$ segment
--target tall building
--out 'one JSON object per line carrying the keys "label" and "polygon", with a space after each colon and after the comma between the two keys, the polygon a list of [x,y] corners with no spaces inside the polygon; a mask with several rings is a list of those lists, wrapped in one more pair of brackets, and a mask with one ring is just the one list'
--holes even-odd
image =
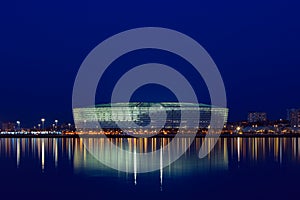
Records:
{"label": "tall building", "polygon": [[289,109],[287,110],[288,120],[290,121],[290,125],[293,127],[300,127],[300,109]]}
{"label": "tall building", "polygon": [[248,114],[248,122],[251,123],[257,123],[266,122],[267,120],[267,114],[264,112],[252,112]]}

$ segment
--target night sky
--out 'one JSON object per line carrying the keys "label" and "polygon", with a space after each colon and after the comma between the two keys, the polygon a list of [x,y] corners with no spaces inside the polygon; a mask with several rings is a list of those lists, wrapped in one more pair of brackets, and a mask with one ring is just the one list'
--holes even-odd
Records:
{"label": "night sky", "polygon": [[[94,47],[107,38],[119,32],[134,28],[149,26],[165,27],[179,31],[191,37],[200,43],[208,52],[214,60],[222,75],[227,92],[228,106],[230,110],[230,121],[246,119],[248,111],[266,111],[270,119],[285,118],[287,108],[300,107],[300,95],[299,91],[300,81],[300,5],[300,1],[262,1],[258,0],[250,1],[163,1],[108,1],[104,3],[97,1],[84,1],[80,2],[70,1],[15,1],[1,2],[0,9],[0,67],[0,89],[1,93],[0,116],[0,121],[10,121],[21,120],[23,125],[29,127],[39,123],[43,116],[50,125],[55,119],[67,122],[72,122],[72,94],[73,84],[78,70],[83,60]],[[99,88],[103,88],[108,92],[103,96],[97,96],[96,100],[100,103],[107,101],[114,82],[118,77],[132,66],[146,62],[155,61],[173,66],[190,78],[203,103],[210,103],[207,91],[201,77],[193,76],[193,71],[187,69],[188,63],[167,52],[141,50],[124,56],[111,65]],[[131,100],[143,100],[142,96],[148,100],[159,101],[174,100],[172,93],[164,88],[156,85],[141,87]],[[114,76],[107,74],[112,71]]]}

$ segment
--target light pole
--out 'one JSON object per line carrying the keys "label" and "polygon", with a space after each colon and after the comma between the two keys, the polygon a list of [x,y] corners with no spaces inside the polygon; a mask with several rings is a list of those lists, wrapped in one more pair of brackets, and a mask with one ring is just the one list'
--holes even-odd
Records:
{"label": "light pole", "polygon": [[236,129],[236,131],[238,134],[242,134],[242,129],[239,125]]}
{"label": "light pole", "polygon": [[56,129],[55,128],[55,124],[52,124],[53,129],[52,127],[53,131]]}
{"label": "light pole", "polygon": [[55,120],[55,123],[57,129],[58,127],[58,120]]}
{"label": "light pole", "polygon": [[18,131],[22,130],[21,129],[20,123],[21,125],[20,121],[18,121],[16,122],[18,127]]}
{"label": "light pole", "polygon": [[71,124],[69,122],[68,127],[69,125],[69,132],[71,129]]}
{"label": "light pole", "polygon": [[45,126],[44,128],[45,123],[45,119],[43,118],[41,119],[42,125],[42,130],[44,130]]}
{"label": "light pole", "polygon": [[40,131],[41,125],[41,124],[38,124],[38,128]]}

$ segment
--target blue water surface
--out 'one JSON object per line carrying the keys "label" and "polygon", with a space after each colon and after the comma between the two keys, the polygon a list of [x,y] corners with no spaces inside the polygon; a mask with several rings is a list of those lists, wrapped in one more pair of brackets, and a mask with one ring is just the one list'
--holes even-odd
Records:
{"label": "blue water surface", "polygon": [[[140,174],[122,172],[109,168],[101,163],[85,148],[83,139],[77,138],[0,138],[0,199],[114,199],[252,199],[299,199],[298,195],[300,175],[300,138],[221,138],[211,153],[203,159],[198,159],[198,153],[204,138],[197,138],[187,152],[175,162],[164,168],[153,172]],[[134,143],[140,151],[147,151],[157,147],[156,143],[165,144],[170,142],[171,138],[148,138]],[[127,138],[110,139],[116,144],[130,144],[133,139]],[[104,138],[94,138],[92,142],[99,142]],[[184,146],[187,139],[181,137],[181,141]]]}

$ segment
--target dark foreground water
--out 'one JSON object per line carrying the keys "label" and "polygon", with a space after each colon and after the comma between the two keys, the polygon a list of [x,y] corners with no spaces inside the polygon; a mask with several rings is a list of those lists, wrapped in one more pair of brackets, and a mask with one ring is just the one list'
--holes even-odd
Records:
{"label": "dark foreground water", "polygon": [[[83,144],[83,139],[47,139],[38,138],[10,139],[0,138],[0,199],[154,199],[262,199],[299,199],[300,183],[300,138],[221,138],[212,152],[205,159],[199,159],[197,154],[204,139],[197,138],[191,147],[181,158],[171,165],[151,173],[141,174],[120,172],[106,167],[96,160],[85,148]],[[155,149],[158,144],[167,144],[170,139],[141,139],[132,143],[132,139],[111,139],[116,145],[133,144],[137,146],[140,152]],[[90,141],[100,143],[102,139],[98,138]],[[180,139],[184,146],[187,139]]]}

